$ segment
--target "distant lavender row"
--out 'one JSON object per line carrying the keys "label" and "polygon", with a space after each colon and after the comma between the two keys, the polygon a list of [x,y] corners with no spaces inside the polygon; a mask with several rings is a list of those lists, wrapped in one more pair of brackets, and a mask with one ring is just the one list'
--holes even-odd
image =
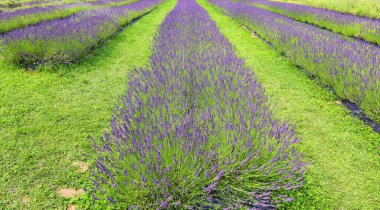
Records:
{"label": "distant lavender row", "polygon": [[37,13],[44,12],[48,12],[54,9],[61,8],[58,6],[51,6],[47,7],[34,7],[25,9],[21,9],[14,11],[10,12],[6,12],[0,13],[0,20],[3,21],[20,16],[22,16]]}
{"label": "distant lavender row", "polygon": [[125,0],[98,0],[100,1],[91,2],[89,3],[85,2],[73,4],[67,4],[52,6],[45,6],[47,7],[38,6],[29,8],[21,9],[9,12],[6,12],[0,13],[0,19],[1,21],[5,20],[9,20],[16,17],[29,15],[37,13],[47,12],[51,12],[53,10],[68,8],[78,7],[95,5],[102,4],[107,4],[115,2],[127,1]]}
{"label": "distant lavender row", "polygon": [[55,63],[70,63],[75,61],[82,55],[87,52],[101,41],[107,38],[115,32],[121,26],[126,24],[135,18],[147,12],[157,5],[162,0],[142,0],[138,2],[118,7],[86,11],[78,13],[68,18],[55,20],[44,22],[38,25],[12,31],[0,37],[2,44],[2,52],[7,60],[20,64],[31,65],[48,62]]}
{"label": "distant lavender row", "polygon": [[[52,6],[42,7],[41,6],[24,9],[20,9],[15,11],[10,12],[6,12],[0,13],[0,33],[4,33],[15,29],[24,27],[28,25],[32,25],[42,21],[51,20],[59,18],[63,18],[71,15],[78,12],[88,10],[99,8],[103,6],[112,5],[112,3],[121,2],[120,0],[104,0],[99,2],[98,2],[70,4],[65,4],[56,6]],[[122,0],[127,3],[132,2],[132,0]]]}
{"label": "distant lavender row", "polygon": [[[79,0],[73,1],[69,3],[68,3],[63,0],[64,1],[46,0],[44,1],[32,1],[24,2],[20,3],[20,9],[24,9],[26,7],[30,7],[28,8],[35,6],[48,6],[57,5],[70,4],[83,2],[84,3],[93,3],[105,1],[110,1],[108,0]],[[17,8],[18,7],[14,8],[17,9]]]}
{"label": "distant lavender row", "polygon": [[240,2],[257,5],[255,6],[277,13],[281,14],[300,21],[313,24],[322,27],[326,28],[335,32],[343,34],[347,36],[351,36],[364,39],[369,42],[376,43],[374,44],[380,45],[380,19],[372,19],[364,17],[361,17],[349,14],[344,14],[334,11],[323,9],[315,8],[303,5],[292,4],[290,3],[274,2],[266,0],[240,0]]}
{"label": "distant lavender row", "polygon": [[[24,2],[23,1],[22,6],[35,6],[47,4],[65,4],[65,2],[59,1],[50,0],[46,1],[34,1]],[[92,3],[93,2],[106,1],[108,0],[87,0],[83,1],[80,2],[88,2]]]}
{"label": "distant lavender row", "polygon": [[330,86],[343,98],[349,99],[358,104],[370,116],[380,123],[380,47],[360,40],[353,40],[347,39],[340,35],[303,23],[298,22],[286,17],[252,6],[232,2],[228,0],[209,0],[214,4],[224,9],[233,17],[242,23],[247,25],[253,29],[262,37],[273,44],[278,49],[282,51],[296,63],[304,68],[309,72],[319,77],[325,84]]}
{"label": "distant lavender row", "polygon": [[165,19],[155,40],[154,51],[149,67],[134,70],[129,76],[127,92],[120,102],[111,121],[112,130],[99,140],[93,140],[98,158],[92,170],[92,189],[88,189],[94,198],[107,201],[115,209],[243,209],[251,208],[264,209],[272,209],[282,202],[289,202],[294,199],[287,196],[289,192],[303,185],[303,173],[306,168],[294,146],[299,140],[295,135],[292,125],[274,117],[264,89],[257,81],[251,69],[247,69],[243,60],[238,59],[234,53],[234,49],[225,37],[220,34],[215,24],[204,10],[193,0],[179,0],[177,6]]}

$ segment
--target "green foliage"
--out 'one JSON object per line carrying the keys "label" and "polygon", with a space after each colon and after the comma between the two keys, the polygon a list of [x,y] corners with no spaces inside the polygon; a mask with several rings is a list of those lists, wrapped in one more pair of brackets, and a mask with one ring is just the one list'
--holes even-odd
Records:
{"label": "green foliage", "polygon": [[11,0],[9,1],[8,1],[5,3],[6,7],[10,8],[14,8],[19,6],[22,4],[17,2],[16,2],[12,0]]}

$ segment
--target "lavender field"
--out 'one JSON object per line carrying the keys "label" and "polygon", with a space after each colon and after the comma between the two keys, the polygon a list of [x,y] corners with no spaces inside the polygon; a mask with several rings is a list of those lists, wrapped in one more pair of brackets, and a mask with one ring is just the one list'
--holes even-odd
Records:
{"label": "lavender field", "polygon": [[380,204],[380,158],[380,19],[367,17],[303,5],[262,0],[69,0],[45,1],[24,0],[0,3],[0,209],[291,209],[377,209]]}

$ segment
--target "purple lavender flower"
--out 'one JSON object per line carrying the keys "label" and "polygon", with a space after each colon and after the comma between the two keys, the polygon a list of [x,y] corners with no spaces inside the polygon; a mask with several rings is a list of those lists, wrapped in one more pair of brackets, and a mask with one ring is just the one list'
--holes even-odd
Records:
{"label": "purple lavender flower", "polygon": [[335,32],[345,34],[343,35],[351,36],[364,39],[375,44],[380,45],[380,19],[373,19],[365,17],[360,17],[355,15],[349,14],[344,14],[331,10],[323,9],[290,3],[280,2],[276,2],[265,0],[238,0],[241,2],[248,4],[252,4],[256,6],[300,21],[316,25],[320,27],[326,28]]}
{"label": "purple lavender flower", "polygon": [[38,25],[12,31],[0,37],[3,43],[3,51],[7,58],[13,62],[28,65],[42,63],[70,63],[74,62],[80,57],[97,45],[101,41],[106,39],[118,30],[120,26],[125,25],[133,19],[147,12],[157,5],[162,0],[142,0],[135,3],[117,7],[80,12],[68,18],[44,22]]}
{"label": "purple lavender flower", "polygon": [[361,40],[347,38],[341,35],[307,24],[298,22],[294,20],[272,12],[252,6],[239,3],[235,3],[228,0],[209,0],[214,4],[226,10],[228,14],[243,24],[247,25],[267,41],[297,64],[305,69],[311,74],[317,77],[326,85],[332,87],[339,96],[345,99],[348,99],[357,104],[371,117],[376,121],[380,123],[380,47]]}
{"label": "purple lavender flower", "polygon": [[[251,69],[245,67],[245,63],[235,55],[233,47],[224,36],[220,34],[216,24],[211,20],[206,11],[193,0],[179,0],[177,5],[164,20],[156,37],[149,66],[135,69],[129,74],[128,88],[124,97],[120,99],[111,120],[110,138],[103,138],[95,147],[99,163],[93,166],[92,180],[99,182],[99,188],[94,186],[91,192],[106,202],[107,194],[113,195],[117,205],[126,208],[137,205],[153,209],[172,208],[187,208],[191,209],[219,207],[226,208],[275,208],[279,202],[284,202],[285,197],[277,197],[278,192],[286,191],[286,187],[298,188],[302,186],[303,174],[298,172],[306,167],[299,152],[294,149],[295,139],[294,126],[274,117],[264,89],[255,77]],[[124,169],[128,170],[128,177],[123,174]],[[279,158],[287,155],[286,159]]]}

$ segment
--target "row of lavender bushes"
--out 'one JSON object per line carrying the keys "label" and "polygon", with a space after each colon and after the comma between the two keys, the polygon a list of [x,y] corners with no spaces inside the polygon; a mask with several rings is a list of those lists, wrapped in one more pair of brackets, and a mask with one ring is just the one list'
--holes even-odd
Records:
{"label": "row of lavender bushes", "polygon": [[71,3],[86,2],[98,2],[103,0],[68,0],[70,1],[64,0],[33,0],[31,1],[26,1],[28,2],[23,1],[21,5],[23,7],[43,6],[48,5],[52,5],[67,4]]}
{"label": "row of lavender bushes", "polygon": [[[42,7],[58,5],[69,4],[77,3],[81,2],[86,3],[84,2],[90,3],[94,3],[104,1],[102,0],[34,0],[28,1],[20,0],[2,0],[2,2],[0,2],[0,9],[2,9],[2,8],[6,11],[15,11],[21,9],[27,9],[29,8],[41,6]],[[108,0],[103,0],[106,1]]]}
{"label": "row of lavender bushes", "polygon": [[294,134],[294,126],[273,116],[271,106],[262,86],[256,79],[251,69],[246,68],[243,60],[237,58],[231,45],[226,38],[219,33],[218,29],[205,10],[193,0],[179,0],[178,4],[165,19],[156,38],[149,67],[136,69],[131,73],[126,95],[119,102],[111,121],[111,133],[105,133],[101,140],[93,139],[95,150],[98,158],[91,170],[92,188],[88,189],[96,200],[107,201],[111,209],[182,209],[186,208],[199,209],[215,208],[240,209],[248,208],[271,209],[278,207],[280,203],[293,201],[289,193],[303,185],[303,175],[306,165],[294,147],[299,140]]}
{"label": "row of lavender bushes", "polygon": [[6,60],[18,64],[29,66],[34,66],[40,64],[45,64],[72,63],[76,61],[83,55],[92,49],[101,41],[106,39],[116,32],[120,27],[127,24],[134,19],[150,11],[159,4],[162,0],[142,0],[137,2],[119,7],[109,8],[80,12],[68,18],[44,22],[38,25],[12,31],[0,37],[1,42],[1,50]]}
{"label": "row of lavender bushes", "polygon": [[64,18],[74,14],[82,11],[98,9],[104,7],[110,7],[121,6],[135,1],[137,0],[125,0],[121,2],[117,0],[113,0],[111,1],[107,1],[88,3],[66,4],[61,5],[57,6],[37,7],[16,10],[16,11],[0,13],[0,34],[3,34],[12,30],[21,28],[29,25],[33,25],[43,21],[46,21],[55,19]]}
{"label": "row of lavender bushes", "polygon": [[337,33],[362,39],[375,44],[380,45],[380,19],[373,19],[365,17],[361,17],[349,14],[344,14],[334,11],[310,7],[309,6],[293,4],[291,3],[275,2],[267,0],[238,0],[241,2],[248,4],[252,4],[256,6],[270,11],[276,13],[292,18],[299,21],[316,25],[320,27],[325,28]]}
{"label": "row of lavender bushes", "polygon": [[260,8],[239,3],[235,3],[228,0],[209,0],[212,4],[216,5],[224,10],[232,17],[241,23],[247,25],[276,48],[283,52],[287,56],[296,64],[302,67],[311,74],[316,76],[325,84],[333,88],[338,95],[344,99],[348,99],[357,104],[363,109],[365,113],[379,123],[380,119],[380,47],[361,40],[352,40],[338,34],[282,16]]}

